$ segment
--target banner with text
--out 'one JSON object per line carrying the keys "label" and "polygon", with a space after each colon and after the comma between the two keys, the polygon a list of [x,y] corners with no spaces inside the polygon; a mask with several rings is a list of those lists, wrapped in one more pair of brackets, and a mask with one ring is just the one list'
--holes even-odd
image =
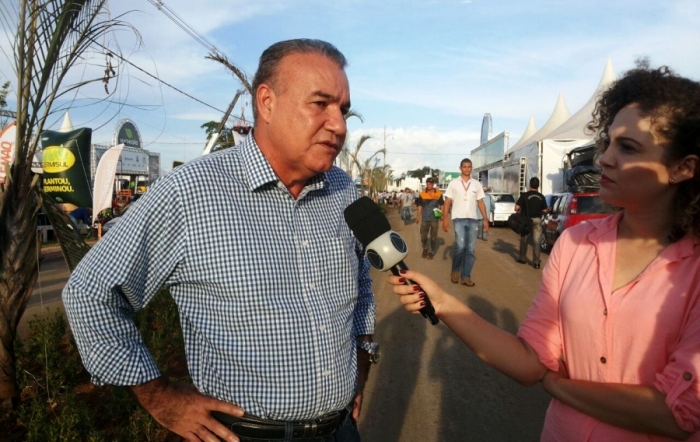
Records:
{"label": "banner with text", "polygon": [[82,128],[68,132],[46,131],[42,132],[41,139],[43,150],[43,157],[42,161],[44,172],[42,180],[43,191],[60,203],[70,203],[79,207],[88,208],[92,207],[89,176],[90,172],[90,150],[92,129]]}

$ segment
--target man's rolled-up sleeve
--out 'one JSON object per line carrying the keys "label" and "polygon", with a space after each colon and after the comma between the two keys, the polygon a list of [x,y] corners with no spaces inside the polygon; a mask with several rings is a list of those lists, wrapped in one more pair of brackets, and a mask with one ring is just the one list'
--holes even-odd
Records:
{"label": "man's rolled-up sleeve", "polygon": [[176,191],[169,186],[156,183],[127,213],[117,226],[93,246],[74,271],[63,291],[63,302],[83,363],[95,384],[138,385],[158,377],[160,373],[147,349],[133,320],[134,313],[143,308],[163,285],[175,282],[178,263],[183,255],[185,244],[185,224]]}

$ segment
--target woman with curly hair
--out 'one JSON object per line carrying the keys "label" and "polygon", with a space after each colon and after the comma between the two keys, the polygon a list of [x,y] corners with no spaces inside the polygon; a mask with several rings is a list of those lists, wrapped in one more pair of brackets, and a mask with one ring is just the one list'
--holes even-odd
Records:
{"label": "woman with curly hair", "polygon": [[[516,337],[488,323],[424,275],[410,270],[388,278],[408,311],[418,312],[428,295],[439,318],[484,361],[526,386],[540,382],[553,398],[548,409],[542,435],[543,441],[657,441],[675,439],[700,440],[700,233],[700,83],[677,76],[666,67],[655,70],[640,68],[630,71],[601,96],[588,129],[594,130],[601,149],[598,161],[602,169],[600,197],[621,209],[617,214],[567,229],[556,243],[545,268],[538,294]],[[403,285],[406,277],[417,282],[421,287]]]}

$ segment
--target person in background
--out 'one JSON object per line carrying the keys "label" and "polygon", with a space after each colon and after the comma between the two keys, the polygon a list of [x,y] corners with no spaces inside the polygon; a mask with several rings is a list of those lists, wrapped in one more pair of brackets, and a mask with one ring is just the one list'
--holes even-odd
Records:
{"label": "person in background", "polygon": [[536,177],[532,177],[529,182],[529,191],[521,194],[515,206],[515,212],[524,212],[532,221],[532,228],[529,234],[520,236],[519,257],[516,261],[521,264],[526,264],[526,259],[528,244],[530,241],[533,246],[533,266],[536,270],[540,268],[540,245],[542,233],[542,215],[548,211],[545,196],[538,191],[540,180]]}
{"label": "person in background", "polygon": [[438,220],[442,218],[444,206],[444,199],[440,190],[435,187],[435,182],[433,177],[426,178],[426,187],[420,194],[416,202],[417,209],[416,224],[421,224],[420,230],[421,242],[423,251],[422,258],[433,259],[435,253],[437,248]]}
{"label": "person in background", "polygon": [[399,200],[401,215],[401,217],[405,225],[410,224],[412,219],[412,206],[415,200],[415,196],[411,189],[407,187],[401,195],[400,193]]}
{"label": "person in background", "polygon": [[[275,43],[263,52],[253,83],[254,130],[243,143],[183,164],[156,182],[129,210],[114,231],[95,245],[76,268],[62,294],[66,310],[83,361],[95,384],[127,385],[143,407],[164,427],[188,440],[275,441],[298,439],[329,442],[359,441],[356,425],[370,362],[376,361],[376,345],[371,341],[376,313],[367,259],[343,218],[344,209],[359,197],[350,176],[333,164],[348,134],[344,117],[350,108],[350,90],[345,72],[346,58],[332,44],[320,40],[298,39]],[[192,385],[183,387],[171,384],[160,374],[133,321],[133,314],[147,305],[160,287],[167,287],[178,306]],[[203,214],[227,228],[226,234],[212,230],[210,224],[199,222]],[[251,228],[250,214],[266,221]]]}
{"label": "person in background", "polygon": [[[553,399],[547,411],[541,441],[622,441],[637,442],[681,440],[700,441],[700,206],[700,83],[678,76],[666,67],[655,69],[639,67],[628,72],[601,95],[588,128],[595,133],[600,149],[600,198],[621,209],[617,214],[568,228],[560,235],[546,264],[537,296],[516,337],[483,320],[456,298],[446,293],[432,279],[411,270],[388,278],[407,310],[418,313],[428,295],[439,318],[484,361],[526,386],[540,382]],[[403,283],[409,278],[423,288],[423,292]]]}
{"label": "person in background", "polygon": [[[488,193],[490,189],[486,186],[482,187],[484,194],[484,199],[483,199],[487,215],[490,217],[494,214],[494,201],[492,196]],[[484,223],[480,222],[478,225],[478,229],[477,238],[484,241],[488,241],[487,236],[484,231],[483,227]],[[483,217],[480,211],[481,210],[477,210],[477,220],[482,221]]]}
{"label": "person in background", "polygon": [[80,207],[73,210],[69,213],[69,217],[77,224],[91,225],[91,209]]}
{"label": "person in background", "polygon": [[[471,273],[475,260],[476,240],[478,229],[477,211],[481,212],[484,232],[488,234],[489,228],[488,215],[485,208],[484,200],[484,194],[481,184],[471,177],[472,161],[465,157],[460,164],[461,177],[451,181],[446,189],[444,211],[446,213],[450,213],[450,208],[455,231],[455,241],[451,272],[451,283],[460,284],[471,287],[476,285],[471,279]],[[443,231],[448,232],[448,221],[446,215],[443,219]]]}

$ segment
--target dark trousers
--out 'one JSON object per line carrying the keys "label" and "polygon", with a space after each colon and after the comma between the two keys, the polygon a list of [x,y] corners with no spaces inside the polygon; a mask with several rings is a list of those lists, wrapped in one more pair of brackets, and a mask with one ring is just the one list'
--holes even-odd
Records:
{"label": "dark trousers", "polygon": [[433,254],[436,252],[437,244],[438,222],[437,220],[433,221],[421,221],[420,233],[421,241],[422,246],[423,250],[427,250],[428,253]]}
{"label": "dark trousers", "polygon": [[533,226],[531,233],[529,235],[521,236],[520,240],[519,259],[525,261],[527,253],[528,242],[532,241],[533,249],[533,264],[540,264],[540,245],[542,233],[542,221],[540,217],[532,218]]}

